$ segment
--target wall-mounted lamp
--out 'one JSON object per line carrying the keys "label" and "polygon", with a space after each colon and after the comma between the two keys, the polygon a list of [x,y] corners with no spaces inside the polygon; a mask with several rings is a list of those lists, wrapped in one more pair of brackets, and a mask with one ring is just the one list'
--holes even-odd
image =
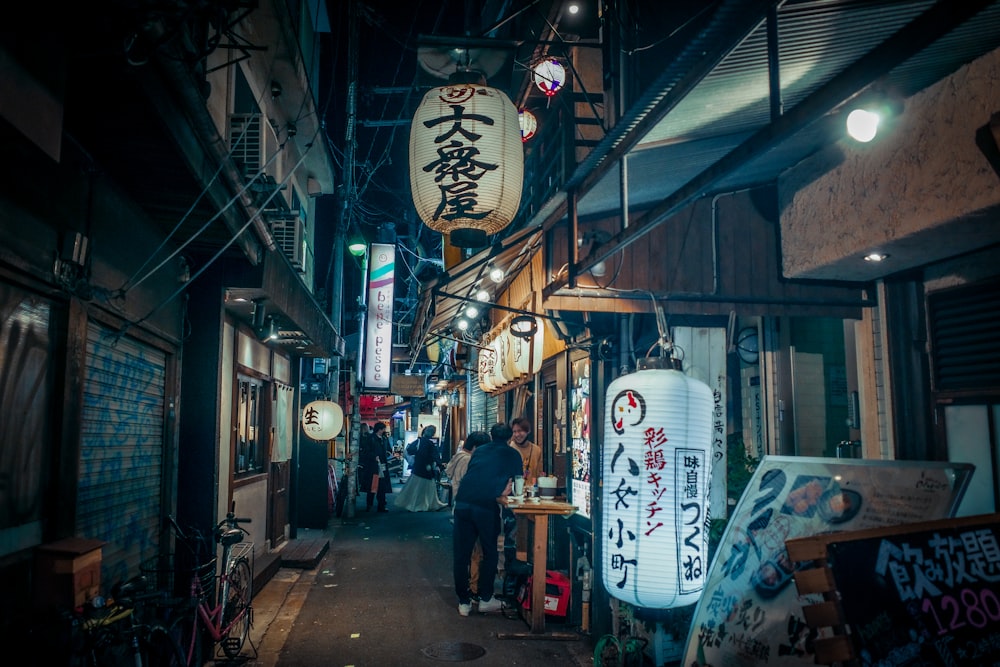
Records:
{"label": "wall-mounted lamp", "polygon": [[861,103],[849,112],[846,119],[846,129],[849,136],[858,142],[867,143],[875,139],[879,131],[884,129],[891,120],[902,112],[902,103],[890,94],[881,93]]}
{"label": "wall-mounted lamp", "polygon": [[279,335],[279,327],[276,319],[272,316],[267,316],[262,327],[255,327],[258,338],[261,342],[265,342],[278,339]]}

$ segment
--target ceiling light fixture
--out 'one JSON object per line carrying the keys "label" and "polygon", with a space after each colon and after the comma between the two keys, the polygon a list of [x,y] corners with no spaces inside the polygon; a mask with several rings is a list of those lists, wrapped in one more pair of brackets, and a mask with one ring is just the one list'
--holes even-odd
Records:
{"label": "ceiling light fixture", "polygon": [[503,269],[495,266],[489,270],[489,278],[495,283],[500,284],[504,279],[505,275]]}
{"label": "ceiling light fixture", "polygon": [[870,262],[880,262],[888,258],[891,255],[877,252],[873,252],[864,256],[864,260]]}

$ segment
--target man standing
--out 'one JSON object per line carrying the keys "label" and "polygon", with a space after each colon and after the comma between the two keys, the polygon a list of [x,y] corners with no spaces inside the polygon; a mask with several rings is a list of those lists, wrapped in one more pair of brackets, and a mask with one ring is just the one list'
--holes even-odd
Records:
{"label": "man standing", "polygon": [[[377,500],[377,512],[387,512],[386,494],[391,492],[391,481],[388,475],[387,463],[389,454],[388,439],[385,434],[386,426],[383,422],[378,422],[373,425],[371,434],[363,440],[360,455],[360,464],[364,473],[362,480],[366,484],[365,489],[367,491],[366,508],[369,512]],[[371,491],[373,476],[378,476],[377,491]]]}
{"label": "man standing", "polygon": [[523,475],[526,487],[535,485],[542,471],[542,448],[528,439],[531,429],[529,419],[520,417],[513,420],[511,424],[512,434],[510,445],[520,454],[523,465]]}
{"label": "man standing", "polygon": [[500,509],[497,500],[511,494],[513,479],[522,474],[522,461],[508,443],[511,437],[511,428],[499,422],[490,429],[491,442],[478,446],[470,461],[455,499],[454,518],[453,571],[455,590],[459,600],[458,609],[460,615],[468,616],[471,610],[472,597],[469,585],[469,564],[474,545],[479,542],[483,555],[479,573],[478,591],[480,599],[478,609],[480,613],[500,611],[503,604],[493,596],[498,561],[497,542],[500,531]]}
{"label": "man standing", "polygon": [[[534,486],[542,472],[542,448],[528,439],[531,429],[530,421],[523,417],[518,417],[511,422],[512,436],[509,443],[511,448],[518,452],[522,461],[522,474],[524,478],[525,487]],[[503,543],[504,567],[506,571],[508,563],[512,563],[516,560],[517,526],[516,518],[510,508],[503,508],[502,527],[504,538]]]}

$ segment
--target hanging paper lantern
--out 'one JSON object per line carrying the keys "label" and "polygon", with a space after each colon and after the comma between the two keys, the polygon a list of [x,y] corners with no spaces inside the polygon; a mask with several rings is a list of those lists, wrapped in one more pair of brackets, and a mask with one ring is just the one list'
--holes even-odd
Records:
{"label": "hanging paper lantern", "polygon": [[607,391],[604,447],[601,465],[603,514],[600,532],[605,556],[602,565],[602,583],[611,596],[639,607],[661,610],[695,603],[702,591],[708,566],[706,524],[711,463],[713,395],[709,386],[676,370],[650,369],[624,375],[612,382]]}
{"label": "hanging paper lantern", "polygon": [[487,236],[495,234],[509,225],[519,209],[523,176],[523,151],[517,109],[502,91],[475,83],[452,83],[431,89],[424,97],[412,121],[409,146],[411,192],[417,213],[428,227],[448,236],[452,246],[473,248],[487,246]]}
{"label": "hanging paper lantern", "polygon": [[526,142],[535,135],[537,128],[537,119],[529,110],[520,110],[518,113],[522,142]]}
{"label": "hanging paper lantern", "polygon": [[303,408],[302,423],[303,430],[308,437],[314,440],[329,440],[335,437],[340,433],[344,423],[344,414],[340,405],[334,402],[321,400],[310,402]]}
{"label": "hanging paper lantern", "polygon": [[496,360],[493,370],[493,383],[496,388],[500,388],[508,382],[513,379],[506,374],[506,366],[509,347],[505,337],[500,333],[493,341],[491,345],[496,352]]}
{"label": "hanging paper lantern", "polygon": [[[518,322],[518,317],[511,324],[511,338],[513,342],[511,355],[514,359],[515,368],[518,375],[533,374],[538,373],[541,367],[544,348],[544,328],[541,318],[529,318],[531,323]],[[529,337],[525,337],[522,332],[531,330],[535,332]],[[518,335],[520,330],[522,334]]]}
{"label": "hanging paper lantern", "polygon": [[479,350],[479,355],[478,376],[480,387],[484,392],[491,392],[496,388],[493,382],[493,371],[496,360],[496,351],[492,348],[487,346]]}
{"label": "hanging paper lantern", "polygon": [[551,58],[547,58],[538,62],[533,68],[533,81],[538,88],[547,96],[552,96],[562,88],[566,80],[566,71],[564,67],[557,59]]}

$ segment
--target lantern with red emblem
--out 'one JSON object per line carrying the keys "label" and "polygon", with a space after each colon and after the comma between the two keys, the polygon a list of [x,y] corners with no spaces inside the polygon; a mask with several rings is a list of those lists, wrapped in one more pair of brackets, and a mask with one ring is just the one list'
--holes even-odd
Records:
{"label": "lantern with red emblem", "polygon": [[600,532],[605,556],[602,566],[602,583],[611,596],[642,608],[666,609],[695,603],[702,592],[708,563],[706,524],[711,463],[713,397],[709,386],[674,369],[648,368],[618,377],[608,388],[605,412],[607,419],[601,468],[604,513]]}

